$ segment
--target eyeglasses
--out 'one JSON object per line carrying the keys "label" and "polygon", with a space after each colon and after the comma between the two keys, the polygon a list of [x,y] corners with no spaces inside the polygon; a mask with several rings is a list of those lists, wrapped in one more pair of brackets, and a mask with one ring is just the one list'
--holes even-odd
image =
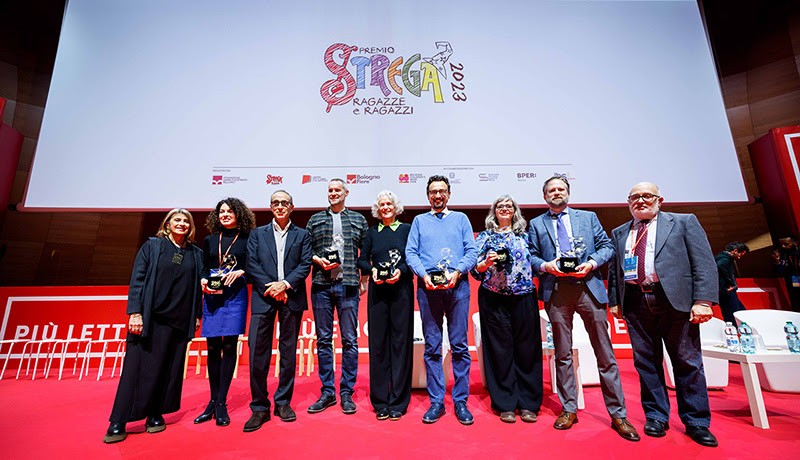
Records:
{"label": "eyeglasses", "polygon": [[511,204],[500,204],[496,206],[496,209],[506,209],[513,210],[514,208],[515,207]]}
{"label": "eyeglasses", "polygon": [[641,200],[646,203],[652,203],[661,196],[657,195],[646,193],[648,194],[636,194],[628,196],[628,203],[635,203]]}
{"label": "eyeglasses", "polygon": [[281,207],[288,208],[291,204],[291,202],[284,200],[275,200],[271,202],[271,207],[275,208],[277,207]]}
{"label": "eyeglasses", "polygon": [[441,195],[445,195],[449,193],[449,191],[445,189],[441,189],[437,190],[430,190],[429,189],[428,194],[432,196]]}

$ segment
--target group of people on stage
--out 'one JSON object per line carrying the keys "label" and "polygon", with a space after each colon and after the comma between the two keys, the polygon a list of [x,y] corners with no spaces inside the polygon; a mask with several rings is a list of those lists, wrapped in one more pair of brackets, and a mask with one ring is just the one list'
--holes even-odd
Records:
{"label": "group of people on stage", "polygon": [[[251,416],[242,430],[256,431],[274,415],[286,423],[297,419],[291,403],[296,365],[296,348],[303,312],[308,309],[307,276],[312,275],[310,298],[315,321],[321,390],[319,399],[306,410],[313,415],[337,404],[334,364],[333,323],[336,310],[343,351],[338,395],[343,414],[356,413],[353,396],[358,364],[357,320],[360,294],[368,295],[370,400],[378,420],[398,420],[408,411],[411,389],[415,281],[425,344],[424,357],[430,405],[421,420],[432,424],[446,413],[442,345],[445,319],[454,377],[452,408],[460,424],[474,423],[468,407],[470,358],[467,340],[470,292],[468,274],[480,282],[478,297],[485,374],[492,408],[504,422],[536,422],[543,399],[542,340],[538,302],[541,297],[552,325],[558,396],[563,408],[553,427],[565,431],[577,423],[577,390],[572,361],[572,317],[577,312],[583,320],[597,359],[603,396],[613,429],[626,440],[639,441],[639,434],[627,418],[625,402],[608,329],[607,312],[627,320],[646,419],[644,434],[659,437],[669,428],[669,401],[662,370],[664,345],[674,365],[679,415],[691,439],[705,446],[718,445],[709,429],[710,413],[700,345],[699,324],[712,318],[711,304],[718,302],[717,268],[706,236],[694,215],[659,211],[663,200],[656,185],[641,182],[632,188],[627,199],[633,219],[613,230],[610,239],[593,212],[569,208],[570,184],[564,176],[553,176],[544,183],[543,194],[549,210],[527,223],[513,197],[503,194],[494,200],[485,221],[485,230],[475,237],[467,215],[447,208],[451,192],[448,177],[430,176],[425,190],[432,210],[416,216],[411,224],[398,222],[404,206],[392,191],[379,192],[371,209],[379,224],[369,229],[366,218],[344,206],[349,192],[343,179],[332,179],[328,185],[328,208],[313,215],[304,230],[292,224],[293,198],[283,189],[270,196],[272,223],[256,228],[254,214],[237,198],[224,198],[209,215],[203,251],[192,244],[195,226],[190,213],[180,208],[168,212],[155,238],[148,239],[136,257],[129,292],[127,354],[104,443],[125,440],[125,423],[144,419],[147,433],[165,430],[164,414],[179,410],[185,346],[199,327],[208,344],[209,404],[194,421],[229,425],[226,398],[235,369],[238,335],[245,333],[248,281],[252,286],[249,337]],[[279,384],[270,403],[267,385],[276,315],[279,320]],[[608,289],[604,286],[601,268],[608,264]],[[539,295],[533,282],[539,276]]]}

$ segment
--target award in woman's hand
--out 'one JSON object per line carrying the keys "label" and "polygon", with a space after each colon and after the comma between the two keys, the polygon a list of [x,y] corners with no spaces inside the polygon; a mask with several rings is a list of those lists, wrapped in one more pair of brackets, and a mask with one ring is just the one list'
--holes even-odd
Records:
{"label": "award in woman's hand", "polygon": [[586,248],[582,237],[571,238],[572,248],[565,252],[561,250],[561,256],[559,260],[559,269],[565,273],[571,273],[575,272],[580,264],[580,258]]}
{"label": "award in woman's hand", "polygon": [[333,245],[326,249],[325,255],[325,259],[332,264],[341,264],[340,251],[344,246],[344,239],[342,234],[337,233],[333,235]]}
{"label": "award in woman's hand", "polygon": [[207,286],[209,290],[220,290],[225,288],[223,281],[224,276],[233,271],[237,264],[236,259],[234,255],[226,255],[220,269],[212,269],[211,268]]}
{"label": "award in woman's hand", "polygon": [[436,266],[436,268],[428,272],[432,284],[437,286],[449,284],[447,276],[451,265],[452,257],[450,248],[442,248],[441,251],[442,256]]}
{"label": "award in woman's hand", "polygon": [[396,269],[397,265],[401,259],[401,254],[400,250],[396,249],[390,249],[388,252],[389,261],[379,262],[377,269],[376,278],[384,281],[388,279],[392,278],[393,274]]}

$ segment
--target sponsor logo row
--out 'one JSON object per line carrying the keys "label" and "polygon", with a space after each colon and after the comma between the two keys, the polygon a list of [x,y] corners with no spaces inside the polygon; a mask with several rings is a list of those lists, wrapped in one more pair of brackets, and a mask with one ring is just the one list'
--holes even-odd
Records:
{"label": "sponsor logo row", "polygon": [[[501,173],[477,172],[477,182],[494,182],[502,179],[510,179],[524,182],[530,180],[541,178],[541,174],[537,172],[525,171],[519,171],[509,174],[510,178]],[[368,184],[382,179],[381,174],[346,174],[344,178],[347,184]],[[404,184],[411,184],[427,181],[428,175],[421,173],[400,173],[397,177],[397,183]],[[211,185],[218,186],[248,181],[248,179],[240,176],[217,175],[215,173],[212,177]],[[326,183],[330,178],[320,175],[303,174],[300,179],[300,184],[321,183]],[[266,173],[265,180],[266,185],[283,185],[286,176]],[[451,183],[461,183],[466,174],[450,172],[448,175]],[[553,175],[569,176],[569,173],[554,171]]]}

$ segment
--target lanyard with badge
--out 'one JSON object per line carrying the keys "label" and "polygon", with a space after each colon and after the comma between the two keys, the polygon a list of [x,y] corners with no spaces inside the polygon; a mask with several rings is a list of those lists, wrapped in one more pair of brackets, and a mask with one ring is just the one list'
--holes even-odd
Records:
{"label": "lanyard with badge", "polygon": [[[631,245],[630,252],[629,251],[630,256],[624,258],[623,264],[624,276],[624,280],[629,281],[636,281],[638,278],[638,256],[634,255],[637,248],[641,241],[648,233],[649,226],[653,223],[652,219],[647,225],[642,233],[638,238],[635,243]],[[634,235],[633,230],[631,233],[631,242],[633,243]]]}

